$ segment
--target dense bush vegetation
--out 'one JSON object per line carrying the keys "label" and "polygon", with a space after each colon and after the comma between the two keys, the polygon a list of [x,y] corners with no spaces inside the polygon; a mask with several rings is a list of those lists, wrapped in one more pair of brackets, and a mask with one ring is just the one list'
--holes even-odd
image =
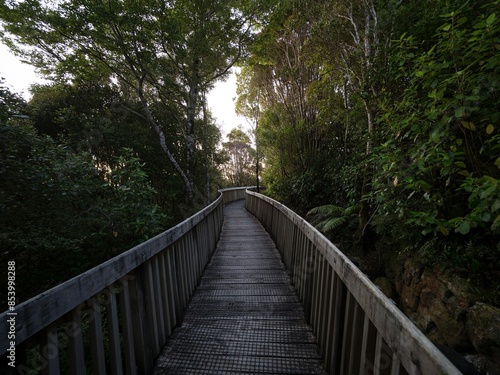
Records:
{"label": "dense bush vegetation", "polygon": [[[96,2],[66,1],[49,8],[43,1],[9,2],[0,8],[4,28],[1,39],[53,80],[51,84],[35,87],[29,104],[2,86],[0,120],[2,144],[1,157],[2,261],[14,256],[33,269],[45,263],[59,280],[34,281],[42,288],[82,270],[151,235],[200,208],[213,198],[218,187],[229,184],[252,184],[260,172],[270,194],[308,217],[348,252],[367,253],[383,244],[396,254],[406,250],[455,267],[479,284],[498,283],[500,218],[500,151],[499,98],[500,2],[492,1],[435,0],[243,1],[211,1],[209,8],[198,2],[179,0],[171,2]],[[240,67],[237,108],[253,125],[255,139],[235,128],[221,148],[221,135],[205,104],[205,93],[239,61]]]}
{"label": "dense bush vegetation", "polygon": [[266,168],[264,178],[269,193],[304,214],[309,211],[311,220],[334,239],[347,252],[361,254],[382,247],[392,249],[394,255],[406,251],[417,253],[429,261],[450,264],[482,286],[498,287],[500,259],[500,202],[499,61],[500,39],[499,2],[366,0],[360,1],[288,1],[278,6],[258,36],[240,77],[242,100],[246,103],[251,99],[258,122],[257,139],[265,158]]}

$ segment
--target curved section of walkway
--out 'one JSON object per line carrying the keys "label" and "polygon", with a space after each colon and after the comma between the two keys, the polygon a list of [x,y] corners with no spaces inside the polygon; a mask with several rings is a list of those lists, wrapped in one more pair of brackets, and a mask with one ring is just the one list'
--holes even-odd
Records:
{"label": "curved section of walkway", "polygon": [[325,374],[311,328],[305,321],[304,312],[274,244],[259,222],[244,209],[244,201],[237,201],[224,207],[225,217],[219,244],[202,277],[200,284],[194,294],[181,326],[176,328],[157,362],[153,375],[177,374]]}

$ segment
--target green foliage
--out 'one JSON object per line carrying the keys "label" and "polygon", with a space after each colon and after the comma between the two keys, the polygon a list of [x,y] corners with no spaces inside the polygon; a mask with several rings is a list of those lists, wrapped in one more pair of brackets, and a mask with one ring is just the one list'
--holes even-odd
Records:
{"label": "green foliage", "polygon": [[333,205],[325,205],[323,206],[315,207],[308,212],[307,216],[314,216],[311,222],[321,231],[328,234],[335,232],[335,230],[343,226],[350,221],[355,221],[357,212],[360,208],[356,206],[350,206],[346,208]]}
{"label": "green foliage", "polygon": [[255,165],[255,150],[250,143],[250,137],[240,128],[233,128],[227,136],[228,141],[223,143],[223,149],[226,159],[223,168],[225,177],[227,181],[227,185],[231,187],[244,186],[252,186],[256,184]]}
{"label": "green foliage", "polygon": [[[436,237],[434,252],[447,246],[459,246],[462,234],[474,238],[478,246],[491,246],[499,232],[500,187],[498,181],[500,171],[497,160],[500,155],[498,122],[500,118],[498,103],[500,58],[498,52],[500,40],[500,23],[497,17],[500,2],[495,1],[484,6],[475,18],[470,19],[461,10],[444,15],[445,21],[438,29],[433,46],[427,51],[417,53],[418,47],[412,37],[403,36],[396,47],[392,62],[396,80],[404,83],[404,91],[398,97],[388,96],[387,101],[381,103],[382,113],[378,121],[385,129],[383,142],[374,152],[371,162],[378,170],[373,183],[374,192],[370,199],[379,206],[374,222],[379,233],[397,235],[403,243],[413,243],[415,247]],[[463,261],[470,256],[462,253]]]}
{"label": "green foliage", "polygon": [[15,260],[20,276],[16,281],[19,286],[19,298],[23,300],[89,268],[165,229],[169,223],[167,217],[154,202],[155,193],[147,181],[147,177],[138,158],[126,150],[116,160],[117,168],[111,170],[95,164],[95,159],[89,153],[75,153],[66,145],[56,142],[47,136],[41,136],[29,125],[13,125],[0,127],[0,140],[3,146],[0,155],[0,224],[2,228],[1,237],[0,257],[2,261]]}
{"label": "green foliage", "polygon": [[[499,1],[473,2],[458,0],[411,0],[403,2],[294,1],[279,4],[258,35],[240,81],[239,104],[241,112],[258,122],[257,138],[265,159],[264,183],[269,194],[304,214],[309,211],[312,222],[322,230],[337,237],[352,236],[358,217],[358,232],[371,234],[369,246],[382,237],[397,247],[426,254],[433,253],[440,262],[450,262],[460,269],[477,273],[489,260],[498,265],[497,238],[499,232],[500,126],[499,88],[500,10]],[[463,247],[464,240],[474,244]],[[353,215],[357,206],[360,215]]]}
{"label": "green foliage", "polygon": [[[155,131],[156,140],[184,188],[187,196],[183,203],[195,202],[194,191],[203,191],[202,186],[196,186],[199,162],[196,154],[199,150],[198,145],[204,143],[197,126],[210,127],[208,123],[198,121],[202,111],[203,95],[213,86],[214,82],[225,77],[231,68],[244,54],[252,35],[253,23],[266,13],[272,2],[266,1],[215,0],[208,2],[179,0],[171,1],[124,1],[92,2],[79,0],[49,3],[35,0],[26,2],[9,1],[0,8],[0,17],[4,31],[0,35],[2,41],[56,82],[76,84],[100,82],[96,92],[99,100],[113,91],[111,98],[120,104],[134,104],[127,108]],[[111,110],[109,104],[97,109],[94,102],[90,107],[95,111],[85,111],[83,101],[69,101],[58,114],[62,121],[73,121],[72,131],[76,128],[81,132],[85,127],[109,129],[108,116],[99,117],[103,112]],[[91,102],[90,89],[85,93],[79,90],[80,98]],[[52,131],[58,132],[59,123],[49,124]]]}
{"label": "green foliage", "polygon": [[26,104],[25,100],[19,95],[11,92],[6,85],[5,79],[0,77],[0,125],[4,125],[10,119],[17,116],[18,117],[24,115]]}
{"label": "green foliage", "polygon": [[471,228],[479,227],[484,229],[489,228],[494,233],[500,233],[500,181],[490,176],[485,176],[478,178],[468,177],[462,185],[462,189],[469,193],[468,204],[470,211],[464,218],[452,219],[452,222],[455,222],[455,230],[463,234],[467,234]]}

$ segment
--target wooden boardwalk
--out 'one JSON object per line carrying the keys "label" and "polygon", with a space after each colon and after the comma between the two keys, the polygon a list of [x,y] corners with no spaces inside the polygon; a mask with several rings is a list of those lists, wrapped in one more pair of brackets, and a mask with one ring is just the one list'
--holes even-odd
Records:
{"label": "wooden boardwalk", "polygon": [[176,328],[156,363],[153,375],[170,374],[325,374],[314,336],[310,327],[305,321],[304,312],[273,242],[257,220],[245,210],[243,200],[228,204],[224,209],[225,218],[219,244],[186,311],[182,325]]}

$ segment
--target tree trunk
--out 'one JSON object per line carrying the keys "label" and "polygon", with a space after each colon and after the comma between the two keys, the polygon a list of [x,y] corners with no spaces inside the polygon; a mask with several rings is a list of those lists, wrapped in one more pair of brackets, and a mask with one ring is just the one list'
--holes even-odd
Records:
{"label": "tree trunk", "polygon": [[203,149],[205,153],[205,167],[206,181],[206,185],[207,205],[209,205],[211,201],[210,170],[210,164],[208,148],[207,143],[208,142],[207,138],[207,134],[206,130],[208,125],[208,120],[206,104],[206,96],[204,91],[202,94],[202,100],[203,120],[204,130],[203,145]]}
{"label": "tree trunk", "polygon": [[199,63],[200,65],[199,59],[195,59],[193,63],[192,72],[192,77],[190,81],[190,88],[187,100],[187,109],[186,132],[185,136],[186,142],[186,159],[187,165],[186,176],[192,189],[194,186],[194,178],[193,176],[195,160],[195,123],[200,90]]}
{"label": "tree trunk", "polygon": [[157,133],[159,137],[160,145],[164,151],[168,158],[171,163],[180,176],[183,181],[186,193],[188,198],[191,199],[193,198],[193,185],[189,179],[188,176],[181,167],[176,159],[169,149],[166,143],[165,134],[163,130],[154,118],[154,117],[150,110],[147,102],[144,96],[143,88],[143,84],[144,83],[140,82],[138,92],[141,103],[147,119],[149,123]]}
{"label": "tree trunk", "polygon": [[374,118],[374,112],[368,100],[364,100],[365,107],[367,115],[368,129],[368,136],[365,154],[366,160],[363,173],[363,177],[361,189],[361,195],[360,210],[358,216],[358,227],[355,234],[355,243],[361,242],[364,238],[366,229],[370,220],[371,208],[369,202],[364,197],[370,193],[370,185],[372,172],[368,160],[371,154],[373,146]]}

